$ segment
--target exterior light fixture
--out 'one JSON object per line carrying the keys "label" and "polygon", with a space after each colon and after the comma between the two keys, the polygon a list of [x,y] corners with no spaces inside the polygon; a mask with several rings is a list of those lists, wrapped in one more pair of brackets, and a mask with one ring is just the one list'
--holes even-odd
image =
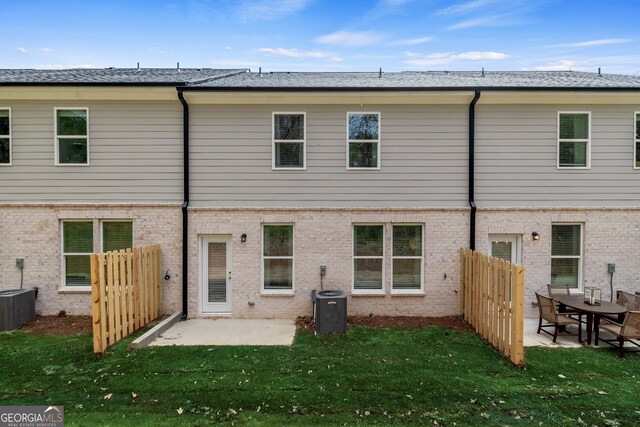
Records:
{"label": "exterior light fixture", "polygon": [[243,233],[241,236],[241,242],[244,243],[246,242],[247,238],[247,234]]}
{"label": "exterior light fixture", "polygon": [[532,231],[532,239],[537,241],[538,240],[540,239],[540,236],[538,232],[534,231],[533,233]]}

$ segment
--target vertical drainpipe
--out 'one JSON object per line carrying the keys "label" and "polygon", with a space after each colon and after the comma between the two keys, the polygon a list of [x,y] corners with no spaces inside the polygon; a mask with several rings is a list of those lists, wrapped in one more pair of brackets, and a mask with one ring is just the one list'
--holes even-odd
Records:
{"label": "vertical drainpipe", "polygon": [[183,88],[179,87],[177,89],[178,97],[183,107],[183,183],[182,228],[182,295],[182,318],[186,320],[188,312],[188,229],[189,184],[189,106],[183,95]]}
{"label": "vertical drainpipe", "polygon": [[468,194],[470,209],[470,227],[469,232],[470,238],[469,245],[470,249],[475,250],[476,220],[475,185],[475,106],[481,95],[480,89],[476,89],[474,96],[469,106],[468,145],[469,158],[468,173]]}

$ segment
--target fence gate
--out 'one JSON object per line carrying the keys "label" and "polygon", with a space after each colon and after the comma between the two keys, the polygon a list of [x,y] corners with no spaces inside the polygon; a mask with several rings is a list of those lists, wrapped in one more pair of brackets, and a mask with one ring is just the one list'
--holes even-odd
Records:
{"label": "fence gate", "polygon": [[461,248],[461,306],[464,319],[471,324],[480,335],[512,361],[515,365],[524,365],[523,325],[524,317],[524,268],[520,265],[468,249]]}
{"label": "fence gate", "polygon": [[94,353],[103,353],[106,348],[144,326],[159,316],[161,308],[161,273],[162,269],[161,262],[162,256],[160,245],[153,245],[144,247],[95,254],[91,254],[91,280]]}

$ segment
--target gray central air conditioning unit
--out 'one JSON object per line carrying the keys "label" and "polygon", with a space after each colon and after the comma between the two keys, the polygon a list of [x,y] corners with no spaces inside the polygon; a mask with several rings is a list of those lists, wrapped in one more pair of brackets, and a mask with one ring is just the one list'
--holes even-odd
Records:
{"label": "gray central air conditioning unit", "polygon": [[12,330],[21,327],[23,324],[35,321],[35,288],[33,289],[17,289],[0,291],[0,331]]}
{"label": "gray central air conditioning unit", "polygon": [[315,311],[314,316],[316,329],[316,333],[345,333],[347,329],[347,301],[346,294],[340,290],[323,290],[316,293]]}

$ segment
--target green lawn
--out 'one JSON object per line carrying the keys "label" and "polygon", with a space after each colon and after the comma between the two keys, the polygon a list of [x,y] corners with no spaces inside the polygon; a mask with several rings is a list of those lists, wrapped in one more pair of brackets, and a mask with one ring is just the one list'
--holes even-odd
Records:
{"label": "green lawn", "polygon": [[86,335],[70,338],[32,335],[21,331],[0,334],[0,405],[65,405],[66,425],[128,425],[145,426],[208,425],[218,423],[242,425],[417,424],[466,426],[473,425],[590,425],[640,425],[640,355],[630,355],[620,360],[612,349],[526,349],[526,369],[516,368],[473,333],[437,328],[426,328],[417,330],[352,327],[346,335],[314,336],[306,331],[300,331],[293,347],[167,347],[128,351],[129,339],[117,344],[102,359],[93,356],[91,336]]}

